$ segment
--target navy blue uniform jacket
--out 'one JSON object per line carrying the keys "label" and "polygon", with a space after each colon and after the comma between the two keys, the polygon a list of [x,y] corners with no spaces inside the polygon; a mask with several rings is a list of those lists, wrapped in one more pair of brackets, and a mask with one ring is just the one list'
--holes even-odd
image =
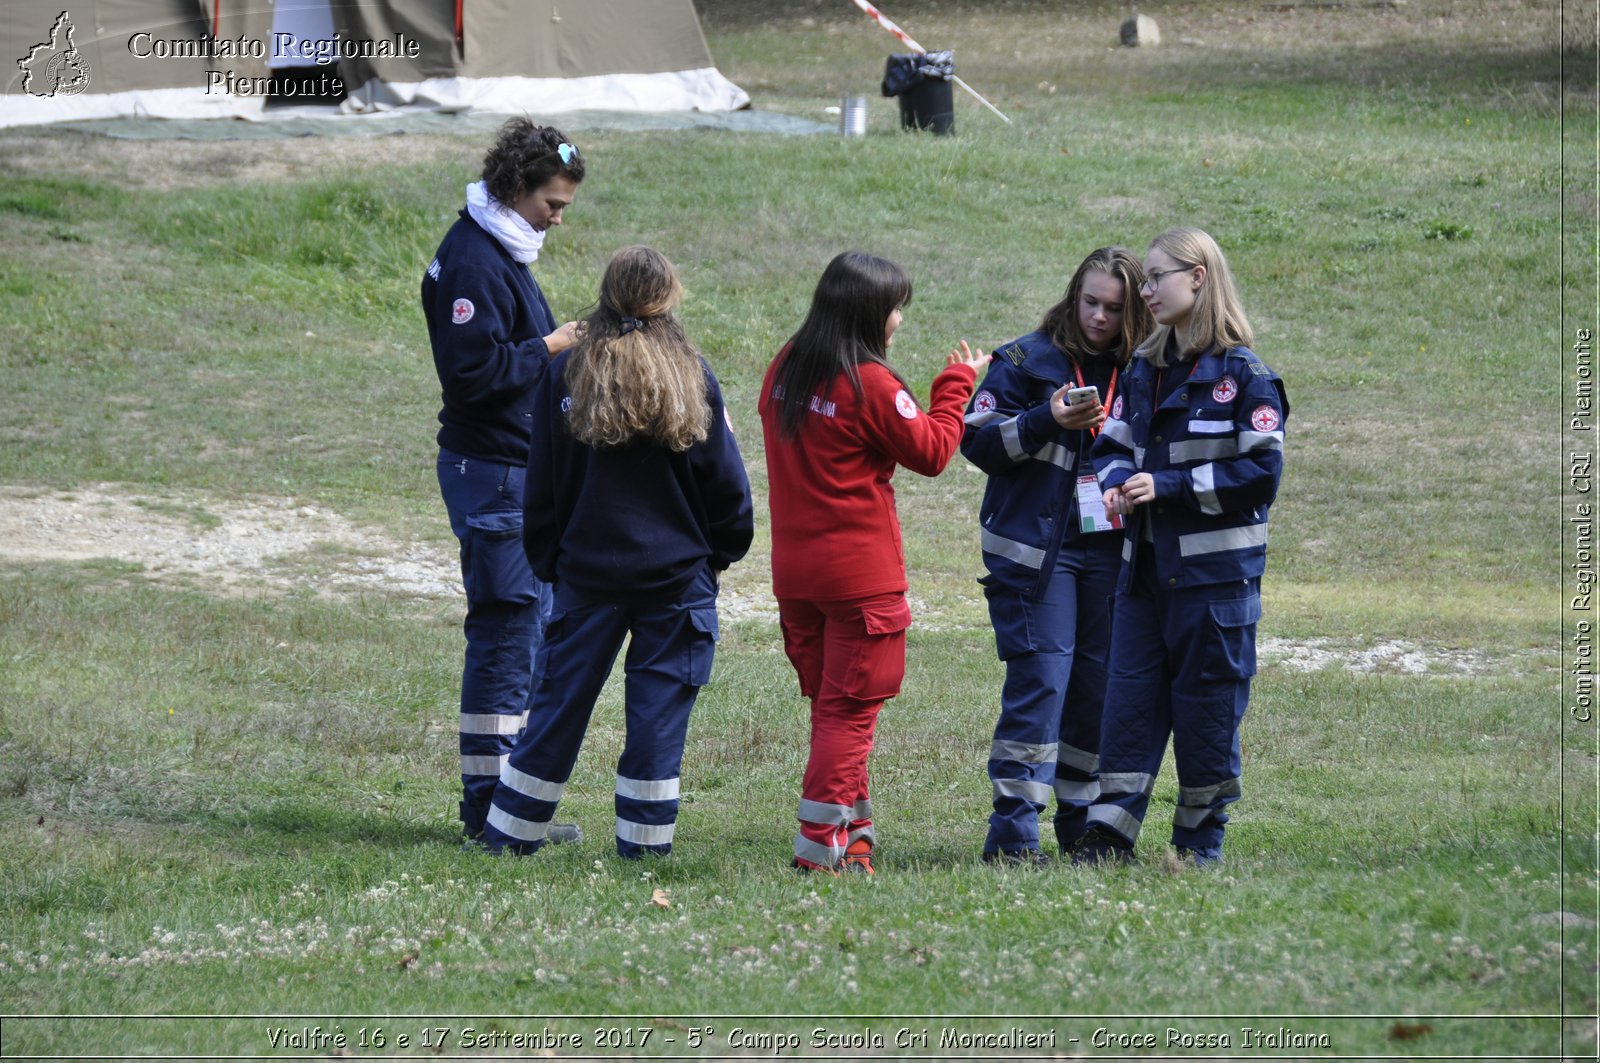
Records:
{"label": "navy blue uniform jacket", "polygon": [[[1147,357],[1136,357],[1124,375],[1125,383],[1091,451],[1101,488],[1108,491],[1141,471],[1153,475],[1157,496],[1141,516],[1128,521],[1123,557],[1131,562],[1139,529],[1153,542],[1158,580],[1166,587],[1192,587],[1260,577],[1265,567],[1269,510],[1279,486],[1289,402],[1282,381],[1247,347],[1205,351],[1192,362],[1159,371]],[[1164,371],[1184,378],[1158,406],[1158,381]],[[1131,568],[1125,563],[1121,578],[1126,584]]]}
{"label": "navy blue uniform jacket", "polygon": [[730,429],[720,388],[712,370],[703,362],[711,415],[708,438],[680,453],[651,442],[637,441],[618,447],[592,448],[575,440],[566,430],[564,370],[571,355],[564,353],[553,360],[536,394],[525,500],[524,543],[535,576],[568,587],[592,600],[634,602],[670,599],[683,590],[706,563],[719,572],[746,555],[754,530],[751,492],[740,451]]}
{"label": "navy blue uniform jacket", "polygon": [[[1054,421],[1048,399],[1064,383],[1078,383],[1071,360],[1043,332],[1035,331],[997,349],[987,374],[968,407],[961,447],[964,457],[990,476],[980,509],[982,556],[991,575],[1003,585],[1040,597],[1050,581],[1061,546],[1088,534],[1115,548],[1114,532],[1081,532],[1075,494],[1077,477],[1095,472],[1087,454],[1093,438],[1087,430],[1064,430]],[[1098,386],[1102,399],[1106,398],[1113,366],[1109,359],[1093,359],[1083,369],[1085,383]]]}
{"label": "navy blue uniform jacket", "polygon": [[543,339],[558,327],[551,310],[529,268],[519,263],[464,211],[442,242],[422,281],[421,299],[442,393],[438,445],[468,457],[518,466],[526,465],[533,391],[548,369],[549,353]]}

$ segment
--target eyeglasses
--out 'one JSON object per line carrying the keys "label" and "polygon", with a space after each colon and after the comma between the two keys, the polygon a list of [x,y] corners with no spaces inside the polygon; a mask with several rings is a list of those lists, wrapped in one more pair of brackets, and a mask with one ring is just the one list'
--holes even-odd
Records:
{"label": "eyeglasses", "polygon": [[563,142],[557,147],[557,152],[563,165],[570,165],[573,160],[579,153],[577,148],[570,143]]}
{"label": "eyeglasses", "polygon": [[1167,275],[1186,272],[1194,268],[1193,266],[1185,266],[1172,269],[1148,272],[1140,287],[1140,291],[1149,290],[1154,291],[1159,285],[1162,279]]}

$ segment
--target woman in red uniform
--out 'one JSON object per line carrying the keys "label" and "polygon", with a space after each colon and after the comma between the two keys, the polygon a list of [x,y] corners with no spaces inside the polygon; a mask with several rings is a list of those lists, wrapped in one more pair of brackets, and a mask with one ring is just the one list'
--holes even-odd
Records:
{"label": "woman in red uniform", "polygon": [[807,318],[767,371],[760,400],[769,482],[774,583],[787,655],[796,670],[802,694],[811,700],[812,747],[802,786],[794,866],[809,871],[855,870],[871,874],[874,838],[866,764],[880,707],[899,692],[905,664],[905,632],[911,623],[901,534],[890,480],[898,464],[930,477],[944,470],[960,443],[965,405],[987,356],[962,344],[933,382],[930,407],[924,412],[885,356],[913,290],[908,276],[892,262],[859,252],[845,252],[830,262],[819,282]]}

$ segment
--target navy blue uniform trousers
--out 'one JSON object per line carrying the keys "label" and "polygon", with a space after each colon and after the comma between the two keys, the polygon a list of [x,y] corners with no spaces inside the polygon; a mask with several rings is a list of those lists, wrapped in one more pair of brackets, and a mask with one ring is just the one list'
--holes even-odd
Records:
{"label": "navy blue uniform trousers", "polygon": [[1100,796],[1088,813],[1089,824],[1108,828],[1131,845],[1137,838],[1170,734],[1179,785],[1171,844],[1203,861],[1220,860],[1227,806],[1239,798],[1241,763],[1239,731],[1256,665],[1256,627],[1260,616],[1259,579],[1174,589],[1159,583],[1151,547],[1142,543],[1131,589],[1117,595],[1113,611],[1111,661],[1101,735]]}
{"label": "navy blue uniform trousers", "polygon": [[1086,809],[1098,795],[1098,756],[1111,632],[1110,601],[1120,563],[1121,535],[1097,532],[1063,544],[1043,594],[1038,599],[985,578],[985,591],[999,655],[1007,670],[988,765],[994,805],[983,853],[1013,852],[1039,848],[1039,818],[1053,793],[1056,799],[1055,831],[1059,847],[1069,850],[1085,830]]}
{"label": "navy blue uniform trousers", "polygon": [[546,634],[547,657],[544,673],[531,701],[528,726],[509,756],[493,798],[483,838],[488,847],[527,854],[541,847],[577,758],[599,694],[610,673],[625,637],[630,639],[624,662],[626,739],[617,767],[615,798],[617,850],[625,858],[671,851],[679,803],[681,762],[690,713],[702,686],[709,679],[717,634],[716,579],[706,567],[674,601],[646,604],[596,602],[558,585]]}
{"label": "navy blue uniform trousers", "polygon": [[544,625],[551,607],[551,589],[533,576],[522,542],[525,468],[477,459],[441,448],[437,464],[438,479],[452,529],[458,540],[467,611],[463,627],[466,641],[459,715],[460,770],[463,788],[460,816],[468,836],[480,835],[504,760],[524,729],[535,675],[542,671]]}

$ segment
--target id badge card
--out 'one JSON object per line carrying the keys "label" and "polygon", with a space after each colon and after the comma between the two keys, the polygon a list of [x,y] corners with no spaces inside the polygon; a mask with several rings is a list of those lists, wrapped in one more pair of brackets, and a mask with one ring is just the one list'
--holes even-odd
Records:
{"label": "id badge card", "polygon": [[1082,475],[1077,478],[1076,491],[1077,506],[1080,517],[1080,531],[1084,534],[1122,529],[1124,524],[1121,514],[1115,514],[1108,520],[1105,515],[1102,492],[1097,479],[1094,475]]}

